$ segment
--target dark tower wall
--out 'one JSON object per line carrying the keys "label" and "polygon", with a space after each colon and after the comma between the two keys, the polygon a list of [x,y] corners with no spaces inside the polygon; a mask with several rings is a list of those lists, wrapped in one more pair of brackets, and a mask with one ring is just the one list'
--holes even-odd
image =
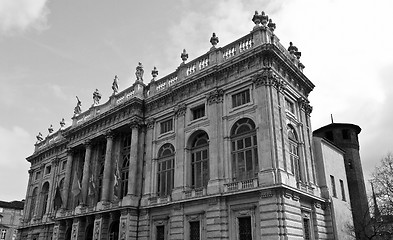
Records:
{"label": "dark tower wall", "polygon": [[339,123],[332,123],[316,130],[313,133],[314,136],[324,138],[330,141],[340,148],[345,152],[344,158],[350,198],[355,230],[358,239],[364,239],[363,235],[365,230],[365,223],[370,220],[367,196],[366,191],[361,160],[359,152],[359,146],[358,135],[362,129],[358,126],[353,124]]}

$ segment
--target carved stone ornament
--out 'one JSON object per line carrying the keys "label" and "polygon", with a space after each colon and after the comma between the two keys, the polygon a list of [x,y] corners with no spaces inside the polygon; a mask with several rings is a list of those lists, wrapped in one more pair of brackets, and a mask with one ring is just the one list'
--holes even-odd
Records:
{"label": "carved stone ornament", "polygon": [[213,92],[208,93],[207,98],[209,105],[216,103],[219,103],[223,101],[223,97],[224,93],[223,89],[216,89],[212,91]]}
{"label": "carved stone ornament", "polygon": [[54,129],[53,130],[53,126],[52,123],[48,129],[49,135],[53,133]]}
{"label": "carved stone ornament", "polygon": [[268,22],[269,18],[268,17],[263,10],[260,15],[259,13],[258,15],[258,11],[255,11],[254,15],[253,16],[252,20],[255,24],[257,28],[260,24],[265,27]]}
{"label": "carved stone ornament", "polygon": [[274,83],[274,81],[277,77],[270,68],[268,68],[263,71],[264,72],[258,73],[252,77],[252,80],[256,87],[265,86],[272,86]]}
{"label": "carved stone ornament", "polygon": [[146,120],[146,124],[147,128],[151,129],[154,128],[155,119],[153,118],[149,118]]}
{"label": "carved stone ornament", "polygon": [[181,54],[181,58],[183,62],[184,65],[185,63],[186,62],[188,58],[188,54],[184,48],[183,51]]}
{"label": "carved stone ornament", "polygon": [[274,31],[276,28],[276,24],[272,22],[272,19],[269,19],[269,23],[267,25],[270,30],[270,31],[274,32]]}
{"label": "carved stone ornament", "polygon": [[313,109],[313,108],[309,103],[309,102],[306,98],[302,97],[301,96],[298,100],[299,103],[302,109],[304,109],[305,113],[308,115],[310,115]]}
{"label": "carved stone ornament", "polygon": [[64,118],[62,118],[62,120],[60,122],[61,129],[63,129],[64,128],[66,124]]}
{"label": "carved stone ornament", "polygon": [[38,142],[44,141],[43,140],[43,136],[41,132],[40,131],[36,137]]}
{"label": "carved stone ornament", "polygon": [[210,37],[210,42],[214,48],[215,48],[215,47],[219,41],[219,40],[215,33],[213,33],[211,39]]}
{"label": "carved stone ornament", "polygon": [[151,73],[153,78],[152,81],[156,81],[155,80],[158,75],[158,71],[156,67],[154,65],[154,67]]}
{"label": "carved stone ornament", "polygon": [[179,104],[174,107],[174,112],[176,117],[184,116],[186,114],[186,110],[187,108],[185,104],[183,103]]}
{"label": "carved stone ornament", "polygon": [[130,128],[139,128],[142,124],[141,120],[139,119],[132,119],[129,124],[130,124]]}
{"label": "carved stone ornament", "polygon": [[274,195],[272,191],[270,190],[263,190],[265,191],[261,191],[260,194],[260,198],[270,198]]}
{"label": "carved stone ornament", "polygon": [[72,228],[72,232],[71,239],[73,240],[77,240],[78,227],[78,223],[73,223]]}
{"label": "carved stone ornament", "polygon": [[75,108],[74,109],[74,114],[77,115],[81,114],[82,110],[81,109],[81,102],[77,96],[76,95],[77,103],[77,104]]}
{"label": "carved stone ornament", "polygon": [[136,70],[135,74],[137,79],[136,80],[138,81],[142,81],[143,83],[143,76],[144,72],[142,63],[140,62],[139,61],[137,68],[136,66]]}
{"label": "carved stone ornament", "polygon": [[93,105],[98,105],[100,100],[102,96],[99,92],[99,91],[97,88],[93,93]]}
{"label": "carved stone ornament", "polygon": [[118,77],[119,76],[115,75],[112,86],[113,91],[113,95],[114,95],[118,93],[118,87],[119,89],[118,82]]}

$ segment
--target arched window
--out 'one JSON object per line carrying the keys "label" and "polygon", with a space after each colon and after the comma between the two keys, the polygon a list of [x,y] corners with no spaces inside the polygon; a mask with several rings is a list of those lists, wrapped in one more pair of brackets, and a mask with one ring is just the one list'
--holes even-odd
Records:
{"label": "arched window", "polygon": [[36,186],[33,191],[31,197],[30,208],[29,215],[29,219],[31,219],[34,215],[36,204],[37,197],[37,193],[38,191]]}
{"label": "arched window", "polygon": [[109,240],[117,240],[119,239],[118,235],[119,229],[119,221],[117,220],[113,222],[112,222],[109,228]]}
{"label": "arched window", "polygon": [[232,172],[233,178],[237,181],[255,178],[257,176],[259,169],[258,165],[258,161],[257,140],[255,126],[254,122],[252,120],[247,118],[244,118],[237,121],[232,128],[231,133],[231,141],[232,163]]}
{"label": "arched window", "polygon": [[41,194],[42,204],[42,209],[41,216],[42,216],[46,213],[48,200],[49,188],[49,183],[47,182],[45,182],[42,188]]}
{"label": "arched window", "polygon": [[174,160],[175,150],[172,144],[167,143],[162,146],[159,151],[158,156],[158,160],[157,183],[157,194],[162,197],[162,196],[166,196],[171,194],[173,188],[174,182]]}
{"label": "arched window", "polygon": [[289,142],[289,149],[290,159],[291,169],[295,176],[298,182],[299,181],[301,180],[301,175],[299,159],[298,142],[298,140],[296,132],[292,126],[291,125],[287,125],[287,130]]}
{"label": "arched window", "polygon": [[131,138],[131,134],[127,134],[129,135],[124,136],[122,140],[122,148],[121,152],[122,160],[122,165],[120,171],[120,198],[122,198],[127,195],[128,191],[128,186],[129,170],[130,158]]}
{"label": "arched window", "polygon": [[202,132],[195,136],[192,142],[191,149],[191,188],[199,188],[206,187],[208,183],[209,177],[209,147],[208,136],[206,132]]}

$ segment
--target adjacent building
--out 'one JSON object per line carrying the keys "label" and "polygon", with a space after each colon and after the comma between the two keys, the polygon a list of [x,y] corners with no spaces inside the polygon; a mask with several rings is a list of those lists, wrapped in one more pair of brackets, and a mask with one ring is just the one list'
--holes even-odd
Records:
{"label": "adjacent building", "polygon": [[211,39],[212,48],[205,54],[189,62],[186,50],[181,54],[182,61],[175,72],[159,79],[157,68],[152,69],[149,81],[141,62],[136,68],[136,78],[132,85],[119,92],[116,76],[112,84],[113,93],[107,102],[100,104],[101,96],[97,90],[93,95],[93,105],[83,112],[78,98],[71,126],[66,127],[63,120],[58,131],[49,128],[49,135],[44,138],[39,133],[34,153],[26,159],[31,163],[23,225],[19,236],[24,240],[78,240],[191,239],[349,239],[339,227],[344,218],[351,220],[351,213],[343,210],[350,204],[347,181],[343,168],[343,150],[321,138],[313,139],[310,121],[311,108],[307,97],[315,86],[303,73],[304,65],[299,61],[301,54],[292,43],[285,49],[274,32],[276,26],[266,14],[256,12],[252,19],[255,25],[250,33],[225,46],[218,46],[219,39],[214,33]]}
{"label": "adjacent building", "polygon": [[21,224],[23,216],[24,200],[22,201],[14,201],[10,202],[0,201],[0,240],[15,240],[17,236],[18,229]]}

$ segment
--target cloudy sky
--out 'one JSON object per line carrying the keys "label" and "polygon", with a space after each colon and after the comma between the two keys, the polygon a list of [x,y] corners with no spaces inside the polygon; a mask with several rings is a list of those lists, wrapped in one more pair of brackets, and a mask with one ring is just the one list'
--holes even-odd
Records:
{"label": "cloudy sky", "polygon": [[304,72],[316,86],[309,98],[314,109],[312,115],[313,130],[330,123],[330,114],[333,114],[335,122],[345,122],[357,124],[363,129],[360,135],[362,160],[366,179],[373,170],[375,165],[387,152],[392,151],[393,119],[393,86],[393,13],[393,2],[389,0],[366,1],[360,0],[258,0],[230,0],[198,1],[194,0],[140,1],[119,0],[115,1],[81,0],[58,1],[50,0],[0,0],[0,200],[8,201],[25,198],[29,165],[25,158],[33,153],[35,137],[39,131],[46,135],[48,126],[52,123],[58,130],[61,117],[70,123],[77,96],[82,100],[82,109],[86,110],[92,103],[92,93],[97,87],[102,94],[104,102],[108,99],[114,74],[119,76],[120,91],[133,84],[135,68],[138,62],[143,62],[146,74],[156,65],[161,77],[175,70],[181,62],[180,53],[184,47],[192,59],[208,51],[211,46],[209,40],[213,31],[220,39],[219,46],[223,46],[249,33],[254,25],[251,19],[255,10],[266,12],[277,25],[276,33],[285,47],[292,41],[302,53],[301,60],[306,67]]}

